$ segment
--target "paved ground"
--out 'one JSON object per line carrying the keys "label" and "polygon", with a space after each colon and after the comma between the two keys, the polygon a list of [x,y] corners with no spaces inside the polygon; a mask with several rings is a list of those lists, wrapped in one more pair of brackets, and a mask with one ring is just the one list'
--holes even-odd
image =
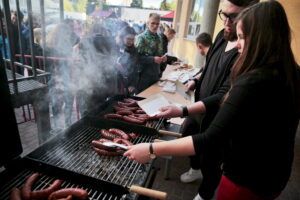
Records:
{"label": "paved ground", "polygon": [[[165,181],[165,172],[164,168],[166,164],[166,159],[161,158],[157,159],[157,163],[159,164],[161,169],[158,173],[154,182],[153,187],[155,189],[167,192],[168,194],[168,200],[192,200],[196,193],[200,180],[189,184],[184,184],[180,182],[179,178],[180,174],[181,174],[189,169],[188,164],[188,159],[185,157],[173,157],[171,161],[171,166],[169,174],[169,179]],[[300,200],[300,127],[299,125],[295,145],[295,157],[293,167],[293,171],[289,182],[286,188],[281,195],[277,200]],[[36,123],[32,122],[21,123],[18,125],[23,147],[23,151],[22,156],[26,155],[33,150],[38,147],[37,132]],[[15,109],[17,120],[19,122],[23,121],[22,113],[22,109]],[[273,175],[276,176],[276,174]]]}

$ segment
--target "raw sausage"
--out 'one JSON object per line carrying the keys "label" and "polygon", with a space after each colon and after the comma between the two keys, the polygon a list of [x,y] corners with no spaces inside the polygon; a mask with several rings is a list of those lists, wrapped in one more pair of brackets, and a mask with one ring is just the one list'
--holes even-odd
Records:
{"label": "raw sausage", "polygon": [[129,115],[129,117],[139,120],[144,122],[148,120],[146,118],[138,117],[137,117],[133,115]]}
{"label": "raw sausage", "polygon": [[72,195],[69,195],[65,198],[60,198],[56,200],[72,200]]}
{"label": "raw sausage", "polygon": [[31,196],[32,186],[37,179],[40,175],[39,173],[35,173],[33,174],[27,179],[22,188],[21,193],[22,191],[22,196],[24,200],[30,200],[31,198]]}
{"label": "raw sausage", "polygon": [[99,149],[94,147],[93,149],[96,153],[100,155],[111,156],[122,156],[122,154],[117,152],[113,152],[102,149]]}
{"label": "raw sausage", "polygon": [[105,129],[101,129],[100,132],[103,137],[107,139],[112,140],[119,137],[120,136],[114,135],[116,134],[111,134],[110,132]]}
{"label": "raw sausage", "polygon": [[123,116],[123,118],[125,121],[137,124],[143,125],[144,123],[145,122],[140,120],[127,116]]}
{"label": "raw sausage", "polygon": [[88,198],[88,192],[85,190],[78,188],[63,188],[65,189],[61,189],[54,192],[48,197],[48,200],[56,200],[62,198],[69,197],[69,195],[72,195],[72,197],[77,197],[75,198],[81,199],[83,200]]}
{"label": "raw sausage", "polygon": [[125,107],[123,106],[128,107],[133,107],[137,106],[137,103],[135,102],[125,103],[127,102],[122,102],[118,101],[117,104],[121,107]]}
{"label": "raw sausage", "polygon": [[109,131],[109,133],[114,134],[120,136],[121,136],[121,138],[128,140],[129,138],[129,136],[123,131],[119,129],[114,128],[110,128]]}
{"label": "raw sausage", "polygon": [[145,111],[141,109],[139,109],[134,112],[137,114],[145,114]]}
{"label": "raw sausage", "polygon": [[118,114],[110,113],[109,114],[105,114],[104,117],[104,118],[109,119],[107,118],[116,119],[122,119],[122,115]]}
{"label": "raw sausage", "polygon": [[31,192],[31,199],[39,199],[46,198],[52,193],[60,188],[62,184],[62,180],[57,180],[59,179],[55,180],[48,188],[42,190],[34,191]]}
{"label": "raw sausage", "polygon": [[22,200],[21,192],[20,189],[16,188],[14,188],[11,190],[10,199],[11,200]]}

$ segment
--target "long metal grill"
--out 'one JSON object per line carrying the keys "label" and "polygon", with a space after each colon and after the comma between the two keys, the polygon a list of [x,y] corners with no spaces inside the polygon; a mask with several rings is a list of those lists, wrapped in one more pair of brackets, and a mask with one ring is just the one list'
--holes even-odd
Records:
{"label": "long metal grill", "polygon": [[[150,169],[151,165],[149,164],[140,164],[121,156],[120,157],[100,156],[95,152],[92,149],[91,141],[97,139],[101,139],[100,128],[98,128],[87,126],[83,126],[72,134],[72,138],[63,138],[56,144],[51,147],[44,153],[33,158],[46,163],[52,165],[73,171],[85,175],[117,184],[126,187],[130,186],[134,183],[136,185],[142,185]],[[132,141],[135,143],[148,142],[153,140],[154,136],[148,134],[138,133],[136,139]]]}
{"label": "long metal grill", "polygon": [[[10,196],[11,190],[11,189],[15,187],[21,189],[22,186],[28,177],[30,177],[34,172],[26,169],[22,171],[18,174],[12,179],[0,188],[0,199],[3,200],[8,200]],[[121,200],[125,198],[124,194],[123,197],[118,197],[113,194],[110,194],[104,191],[92,189],[92,188],[83,187],[79,185],[67,181],[63,181],[62,188],[79,188],[84,189],[88,192],[90,200]],[[50,186],[56,178],[44,174],[40,174],[40,176],[36,183],[34,185],[33,190],[41,190],[46,188]]]}

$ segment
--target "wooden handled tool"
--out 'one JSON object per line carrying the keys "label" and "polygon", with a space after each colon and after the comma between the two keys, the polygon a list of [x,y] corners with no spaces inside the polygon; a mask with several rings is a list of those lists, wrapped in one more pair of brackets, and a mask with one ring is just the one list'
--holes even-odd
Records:
{"label": "wooden handled tool", "polygon": [[183,134],[174,132],[163,130],[159,130],[159,133],[163,135],[173,136],[174,137],[178,137],[178,138],[183,136],[181,135]]}
{"label": "wooden handled tool", "polygon": [[133,184],[130,188],[130,191],[135,193],[149,197],[156,199],[165,200],[167,197],[167,193],[165,192],[163,192],[151,189],[138,186],[134,185]]}

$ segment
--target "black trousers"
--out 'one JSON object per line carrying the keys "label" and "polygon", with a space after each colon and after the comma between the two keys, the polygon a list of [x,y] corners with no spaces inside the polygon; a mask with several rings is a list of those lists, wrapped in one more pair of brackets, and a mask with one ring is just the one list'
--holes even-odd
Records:
{"label": "black trousers", "polygon": [[[223,159],[223,153],[221,149],[217,149],[213,151],[206,152],[200,155],[190,156],[190,164],[191,168],[196,169],[201,169],[203,177],[202,181],[198,190],[199,195],[205,200],[212,199],[221,179],[222,173],[221,166]],[[201,123],[204,116],[189,116],[184,122],[180,130],[183,136],[190,136],[196,134],[201,134]]]}

